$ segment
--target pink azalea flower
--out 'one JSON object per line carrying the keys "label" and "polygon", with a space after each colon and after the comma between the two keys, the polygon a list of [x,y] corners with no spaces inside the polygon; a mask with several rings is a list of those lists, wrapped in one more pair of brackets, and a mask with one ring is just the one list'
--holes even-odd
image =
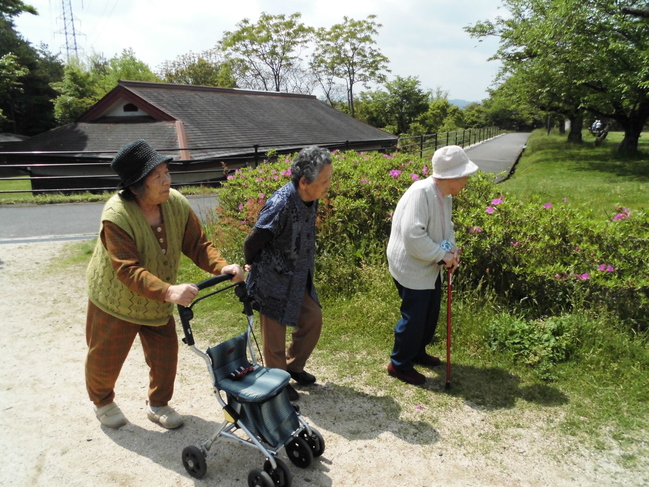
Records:
{"label": "pink azalea flower", "polygon": [[552,207],[552,203],[547,203],[542,206],[547,209],[548,209]]}
{"label": "pink azalea flower", "polygon": [[588,280],[590,277],[589,273],[585,273],[583,274],[576,274],[576,278],[579,280]]}
{"label": "pink azalea flower", "polygon": [[487,207],[485,211],[489,214],[493,214],[494,210],[494,208],[490,206],[488,207]]}
{"label": "pink azalea flower", "polygon": [[241,204],[238,206],[238,210],[241,211],[243,210],[243,204]]}
{"label": "pink azalea flower", "polygon": [[562,198],[563,203],[564,202],[567,202],[567,198]]}
{"label": "pink azalea flower", "polygon": [[291,174],[291,170],[290,168],[286,170],[281,173],[282,176],[290,176]]}
{"label": "pink azalea flower", "polygon": [[369,184],[368,180],[364,179],[361,179],[360,182],[362,184]]}
{"label": "pink azalea flower", "polygon": [[498,205],[503,203],[502,199],[498,198],[494,199],[491,202],[492,205]]}
{"label": "pink azalea flower", "polygon": [[606,272],[614,272],[615,269],[614,268],[612,265],[608,265],[606,269]]}
{"label": "pink azalea flower", "polygon": [[424,175],[428,174],[428,170],[427,166],[423,166],[422,171],[422,172]]}
{"label": "pink azalea flower", "polygon": [[391,170],[389,174],[392,177],[396,179],[400,176],[401,172],[400,170]]}
{"label": "pink azalea flower", "polygon": [[411,173],[410,176],[414,181],[415,179],[415,181],[419,179],[419,176],[417,174]]}
{"label": "pink azalea flower", "polygon": [[234,176],[232,175],[228,175],[227,177],[227,181],[228,180],[234,179]]}
{"label": "pink azalea flower", "polygon": [[519,245],[521,243],[517,241],[515,242],[511,242],[512,246],[516,246],[515,247]]}

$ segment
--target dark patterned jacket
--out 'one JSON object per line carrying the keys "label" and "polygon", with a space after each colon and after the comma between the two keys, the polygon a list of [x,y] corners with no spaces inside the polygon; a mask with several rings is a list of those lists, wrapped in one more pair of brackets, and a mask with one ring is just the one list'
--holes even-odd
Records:
{"label": "dark patterned jacket", "polygon": [[317,293],[313,284],[317,201],[307,205],[300,197],[291,181],[272,195],[260,212],[255,227],[271,231],[274,237],[264,246],[255,259],[246,282],[248,292],[253,299],[255,308],[261,313],[287,326],[296,326],[305,292],[309,292],[311,297],[319,304]]}

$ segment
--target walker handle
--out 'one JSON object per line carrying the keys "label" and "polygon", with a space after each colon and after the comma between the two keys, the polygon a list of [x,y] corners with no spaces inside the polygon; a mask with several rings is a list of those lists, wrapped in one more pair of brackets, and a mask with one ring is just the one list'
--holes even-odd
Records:
{"label": "walker handle", "polygon": [[201,290],[211,287],[225,281],[230,280],[234,277],[233,274],[225,273],[226,274],[221,274],[207,279],[197,284],[198,289]]}
{"label": "walker handle", "polygon": [[[193,318],[193,313],[192,308],[179,305],[177,307],[185,337],[182,341],[189,346],[193,346],[195,344],[191,328],[190,322]],[[224,273],[207,279],[197,284],[198,289],[201,290],[218,284],[225,281],[233,279],[233,274]]]}

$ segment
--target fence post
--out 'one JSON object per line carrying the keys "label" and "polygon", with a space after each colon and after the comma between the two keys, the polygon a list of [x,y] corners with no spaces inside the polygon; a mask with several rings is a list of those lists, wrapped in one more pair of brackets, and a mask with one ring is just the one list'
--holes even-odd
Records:
{"label": "fence post", "polygon": [[420,158],[423,158],[423,154],[424,140],[424,136],[423,133],[420,137]]}
{"label": "fence post", "polygon": [[450,145],[449,144],[449,132],[446,132],[446,146]]}
{"label": "fence post", "polygon": [[258,145],[256,143],[254,146],[254,168],[257,168],[259,161]]}
{"label": "fence post", "polygon": [[435,152],[438,148],[438,135],[436,132],[434,135],[434,150]]}

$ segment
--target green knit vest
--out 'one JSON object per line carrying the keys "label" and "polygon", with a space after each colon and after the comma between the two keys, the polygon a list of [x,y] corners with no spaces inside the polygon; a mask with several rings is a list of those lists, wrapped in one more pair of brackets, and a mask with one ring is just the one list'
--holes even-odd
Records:
{"label": "green knit vest", "polygon": [[[169,199],[161,207],[166,229],[167,245],[167,254],[163,253],[156,236],[136,202],[124,200],[117,193],[105,204],[100,221],[110,221],[128,233],[137,246],[141,265],[148,271],[167,283],[175,284],[180,261],[183,239],[190,209],[189,203],[178,191],[171,189]],[[162,303],[145,297],[132,291],[118,279],[102,241],[98,239],[87,270],[87,284],[89,299],[102,310],[120,319],[142,325],[157,326],[165,325],[173,312],[173,304],[166,302]]]}

